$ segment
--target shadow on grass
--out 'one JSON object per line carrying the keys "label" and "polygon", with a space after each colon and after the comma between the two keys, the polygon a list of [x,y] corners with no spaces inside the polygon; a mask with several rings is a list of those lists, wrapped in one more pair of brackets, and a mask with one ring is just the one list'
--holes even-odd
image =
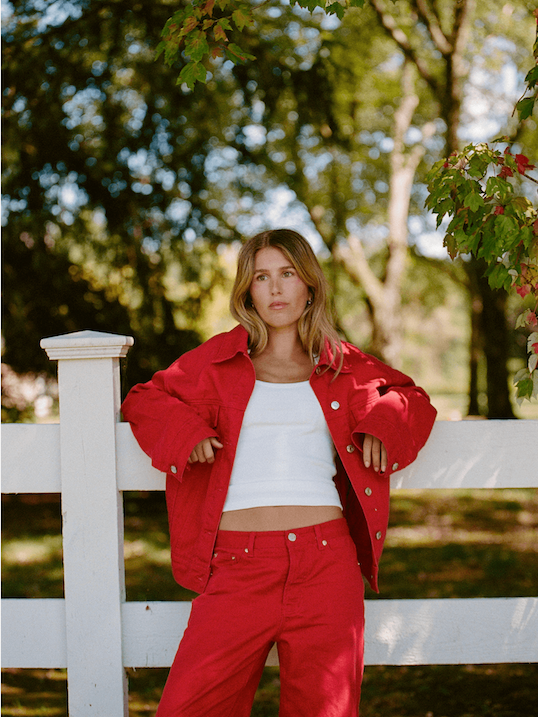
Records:
{"label": "shadow on grass", "polygon": [[[536,714],[538,699],[538,665],[457,665],[459,666],[366,667],[361,702],[361,717],[531,717]],[[5,670],[2,691],[2,717],[67,717],[65,670]],[[128,670],[129,684],[129,717],[153,717],[168,671],[164,669]],[[271,667],[264,670],[250,717],[278,717],[279,686],[279,668]]]}

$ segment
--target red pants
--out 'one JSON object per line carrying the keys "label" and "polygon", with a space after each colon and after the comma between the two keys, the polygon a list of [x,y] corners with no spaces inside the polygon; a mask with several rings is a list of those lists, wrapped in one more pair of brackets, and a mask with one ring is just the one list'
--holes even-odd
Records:
{"label": "red pants", "polygon": [[276,642],[280,661],[280,717],[357,717],[363,668],[364,588],[354,546],[344,518],[292,531],[248,532],[220,531],[217,538],[211,577],[205,592],[194,600],[189,622],[170,672],[156,717],[249,717],[254,697],[269,650]]}

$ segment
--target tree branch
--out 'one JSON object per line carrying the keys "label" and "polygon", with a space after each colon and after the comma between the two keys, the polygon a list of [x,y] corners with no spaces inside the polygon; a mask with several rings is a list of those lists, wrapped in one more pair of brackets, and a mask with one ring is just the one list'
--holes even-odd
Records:
{"label": "tree branch", "polygon": [[412,4],[419,16],[423,21],[427,28],[437,49],[444,55],[448,55],[452,50],[452,46],[441,27],[439,19],[434,9],[430,8],[425,0],[412,0]]}
{"label": "tree branch", "polygon": [[334,254],[336,259],[344,265],[349,275],[355,283],[363,288],[368,298],[374,306],[378,306],[382,304],[384,300],[384,286],[380,279],[375,275],[370,266],[366,257],[362,243],[355,235],[348,235],[345,245],[340,243],[334,247]]}
{"label": "tree branch", "polygon": [[439,94],[439,84],[435,77],[429,72],[426,65],[419,57],[411,45],[408,38],[401,28],[398,27],[392,15],[386,12],[382,4],[377,0],[371,0],[371,3],[384,29],[400,48],[407,59],[411,61],[416,67],[420,75],[429,85],[436,96]]}

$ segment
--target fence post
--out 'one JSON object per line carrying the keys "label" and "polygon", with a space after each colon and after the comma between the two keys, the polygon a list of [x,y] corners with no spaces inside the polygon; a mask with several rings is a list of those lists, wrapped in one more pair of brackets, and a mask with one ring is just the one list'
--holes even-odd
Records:
{"label": "fence post", "polygon": [[132,337],[88,331],[42,339],[41,344],[51,360],[58,360],[60,416],[63,553],[66,619],[69,716],[74,717],[128,717],[128,698],[126,678],[122,657],[121,605],[125,600],[123,545],[123,501],[116,480],[116,424],[119,418],[120,398],[119,358],[125,355],[134,342]]}

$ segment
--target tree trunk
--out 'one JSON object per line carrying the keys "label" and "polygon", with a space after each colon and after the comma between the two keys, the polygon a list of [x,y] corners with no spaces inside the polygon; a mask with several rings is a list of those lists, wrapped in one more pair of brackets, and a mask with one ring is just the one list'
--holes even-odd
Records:
{"label": "tree trunk", "polygon": [[479,391],[478,380],[478,371],[480,358],[482,354],[482,342],[481,319],[483,305],[481,296],[477,286],[477,282],[472,271],[468,271],[469,281],[470,305],[470,321],[471,325],[470,346],[469,375],[468,416],[480,416],[478,396]]}
{"label": "tree trunk", "polygon": [[403,330],[401,316],[401,292],[408,254],[408,225],[410,198],[416,170],[425,152],[424,142],[435,132],[435,123],[428,123],[422,128],[423,142],[406,151],[405,136],[411,125],[414,113],[419,101],[414,89],[414,71],[411,63],[406,62],[402,74],[402,98],[395,116],[393,147],[390,158],[391,168],[389,187],[388,222],[389,236],[387,241],[389,254],[385,268],[385,279],[378,278],[371,269],[359,238],[349,236],[347,247],[335,246],[337,257],[343,264],[352,280],[363,288],[367,296],[372,318],[372,339],[371,352],[396,368],[401,367],[401,351],[403,339]]}
{"label": "tree trunk", "polygon": [[[515,418],[510,398],[508,365],[509,353],[508,327],[506,321],[506,309],[507,295],[504,290],[495,290],[490,287],[487,279],[484,275],[485,265],[482,261],[472,260],[467,264],[467,271],[470,281],[472,305],[472,319],[480,330],[481,340],[479,346],[471,342],[471,366],[478,361],[481,352],[485,356],[487,367],[487,418]],[[478,407],[476,393],[470,380],[469,415],[476,415]]]}

